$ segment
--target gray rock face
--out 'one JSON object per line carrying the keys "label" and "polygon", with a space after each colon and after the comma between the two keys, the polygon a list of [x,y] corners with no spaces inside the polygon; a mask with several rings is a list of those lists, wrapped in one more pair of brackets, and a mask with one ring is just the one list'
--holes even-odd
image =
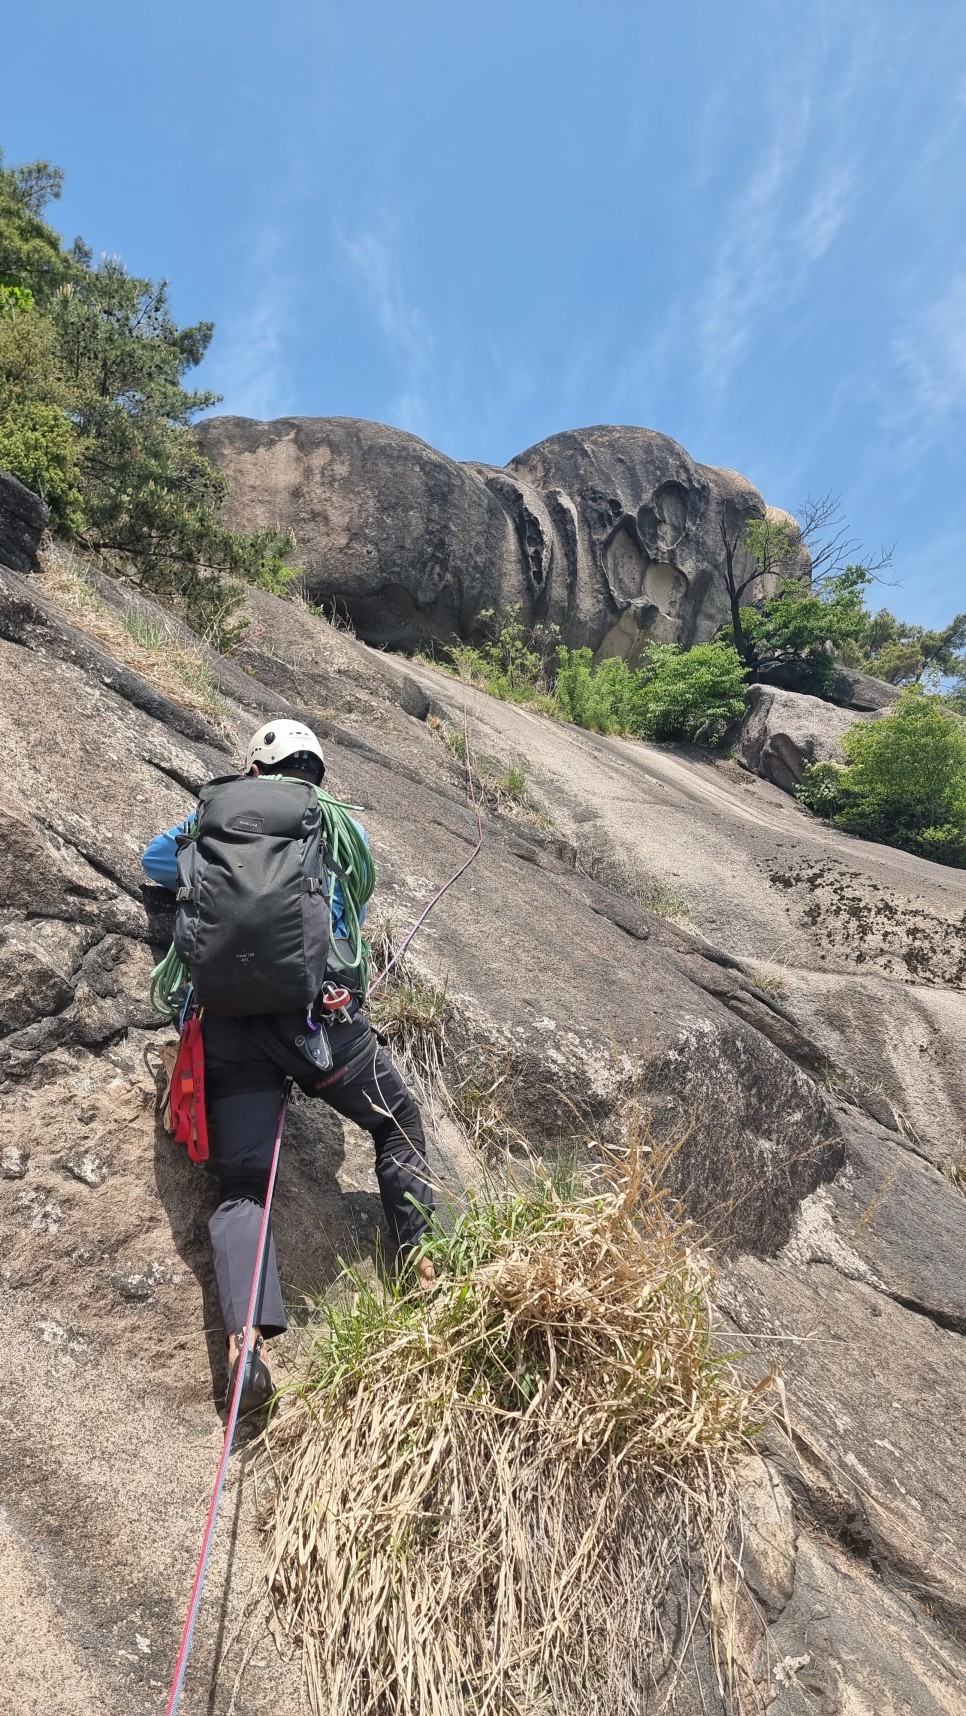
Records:
{"label": "gray rock face", "polygon": [[[475,870],[445,897],[416,944],[417,969],[447,992],[450,1072],[499,1085],[502,1116],[550,1159],[617,1139],[632,1098],[647,1110],[672,1194],[717,1244],[716,1295],[754,1377],[777,1365],[786,1393],[742,1475],[729,1648],[740,1700],[721,1688],[697,1628],[680,1716],[817,1716],[962,1716],[966,1668],[966,1297],[960,1139],[966,1120],[966,875],[820,826],[773,786],[725,761],[568,728],[479,693],[470,714],[476,754],[526,764],[528,789],[553,826],[484,807],[486,839]],[[212,1397],[225,1371],[205,1231],[214,1188],[157,1125],[156,1080],[169,1034],[145,1008],[149,971],[170,937],[170,910],[144,882],[137,855],[149,836],[183,817],[201,780],[226,769],[226,738],[179,729],[171,703],[83,637],[36,582],[0,573],[0,699],[21,711],[24,740],[8,758],[0,893],[0,1336],[17,1387],[0,1465],[0,1618],[19,1651],[0,1655],[0,1709],[66,1710],[120,1716],[152,1705],[173,1661],[221,1437]],[[446,738],[463,720],[462,686],[429,666],[375,653],[292,604],[252,591],[245,651],[232,663],[209,658],[238,756],[268,708],[305,711],[324,738],[333,789],[361,807],[379,863],[378,916],[406,926],[477,840],[462,771]],[[330,1283],[347,1244],[371,1257],[378,1209],[370,1148],[321,1103],[293,1102],[275,1198],[282,1275],[295,1299]],[[266,1611],[252,1615],[264,1560],[245,1463],[234,1460],[210,1577],[217,1591],[201,1614],[185,1714],[234,1706],[239,1716],[300,1707],[300,1663],[267,1648]],[[480,1169],[441,1105],[428,1104],[432,1174],[444,1188]],[[242,1683],[223,1640],[255,1625]]]}
{"label": "gray rock face", "polygon": [[0,470],[0,563],[20,572],[26,572],[31,569],[40,540],[49,518],[48,510],[40,498],[9,473]]}
{"label": "gray rock face", "polygon": [[840,707],[814,697],[756,684],[749,689],[747,712],[742,721],[736,745],[737,759],[751,772],[759,775],[791,794],[802,780],[805,766],[819,761],[844,761],[841,738],[857,721],[873,719],[875,714]]}
{"label": "gray rock face", "polygon": [[450,460],[410,434],[375,423],[343,418],[287,418],[268,423],[222,416],[198,426],[203,449],[231,478],[230,523],[248,529],[279,523],[293,528],[310,592],[349,614],[360,636],[370,643],[408,648],[480,635],[484,611],[519,607],[526,620],[558,625],[566,642],[633,659],[649,638],[691,644],[709,638],[727,617],[720,522],[730,530],[768,510],[758,490],[736,473],[699,465],[675,441],[650,429],[602,426],[553,436],[499,468]]}

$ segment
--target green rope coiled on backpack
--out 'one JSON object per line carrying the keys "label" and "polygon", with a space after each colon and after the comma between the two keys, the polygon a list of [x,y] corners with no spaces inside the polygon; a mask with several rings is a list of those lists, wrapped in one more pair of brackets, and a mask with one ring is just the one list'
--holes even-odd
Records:
{"label": "green rope coiled on backpack", "polygon": [[336,881],[340,881],[342,891],[345,952],[340,952],[339,963],[347,972],[356,976],[363,1001],[368,991],[369,967],[369,950],[362,931],[362,914],[374,891],[376,880],[375,865],[365,836],[346,805],[334,798],[320,786],[316,790],[321,810],[326,851],[342,873],[341,877],[330,871],[329,903],[331,912]]}
{"label": "green rope coiled on backpack", "polygon": [[172,944],[166,955],[152,971],[149,986],[150,1004],[154,1012],[165,1016],[169,1016],[180,1011],[180,1003],[190,984],[190,976]]}
{"label": "green rope coiled on backpack", "polygon": [[[342,874],[330,870],[329,903],[331,913],[336,882],[341,884],[344,930],[337,963],[354,981],[364,1000],[368,989],[369,967],[369,949],[362,932],[362,913],[374,891],[376,878],[374,862],[367,842],[349,807],[318,786],[316,792],[321,811],[324,849]],[[190,974],[172,945],[168,952],[151,973],[149,993],[154,1012],[167,1016],[178,1011],[191,980]],[[287,776],[265,775],[257,778],[267,780],[286,780]]]}

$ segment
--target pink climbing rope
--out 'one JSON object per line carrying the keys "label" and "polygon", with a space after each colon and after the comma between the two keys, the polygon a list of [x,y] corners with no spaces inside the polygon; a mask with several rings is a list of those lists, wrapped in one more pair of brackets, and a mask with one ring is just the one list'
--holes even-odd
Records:
{"label": "pink climbing rope", "polygon": [[236,1425],[259,1293],[269,1228],[270,1213],[288,1101],[288,1087],[282,1101],[259,1234],[251,1291],[229,1414],[214,1488],[166,1711],[166,1716],[175,1716],[181,1697],[212,1544]]}

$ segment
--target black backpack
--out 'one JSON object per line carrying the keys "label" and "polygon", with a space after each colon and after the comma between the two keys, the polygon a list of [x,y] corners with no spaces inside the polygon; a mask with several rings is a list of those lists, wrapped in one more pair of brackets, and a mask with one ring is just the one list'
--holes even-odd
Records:
{"label": "black backpack", "polygon": [[177,836],[178,883],[174,941],[176,951],[190,973],[197,1004],[224,1015],[243,1016],[311,1007],[325,979],[330,946],[329,877],[323,844],[321,810],[314,786],[291,779],[262,780],[248,775],[215,780],[201,790],[194,832]]}

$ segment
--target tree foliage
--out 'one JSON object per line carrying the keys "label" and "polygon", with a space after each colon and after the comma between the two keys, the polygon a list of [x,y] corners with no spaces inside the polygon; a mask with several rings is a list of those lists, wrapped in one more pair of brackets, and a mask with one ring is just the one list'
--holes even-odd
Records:
{"label": "tree foliage", "polygon": [[[897,685],[925,683],[937,691],[945,685],[947,700],[966,705],[966,614],[957,615],[944,629],[932,630],[898,620],[885,608],[872,615],[867,608],[866,592],[880,570],[891,563],[893,550],[881,548],[875,557],[863,553],[861,561],[848,558],[859,546],[844,523],[837,495],[808,500],[795,521],[776,512],[740,521],[726,505],[718,518],[723,553],[722,576],[732,615],[726,633],[752,680],[774,678],[777,669],[794,669],[793,687],[830,697],[839,662]],[[790,575],[804,548],[810,567]]]}
{"label": "tree foliage", "polygon": [[239,634],[233,616],[242,599],[241,578],[278,591],[295,575],[284,563],[293,539],[284,531],[232,532],[220,521],[227,483],[205,458],[190,427],[199,413],[217,402],[217,395],[187,387],[186,376],[201,362],[213,334],[211,322],[180,327],[171,314],[167,285],[130,275],[116,256],[96,262],[81,240],[66,248],[43,217],[48,203],[59,196],[63,176],[46,162],[6,168],[0,155],[0,464],[44,496],[56,532],[80,536],[86,547],[118,564],[159,595],[181,607],[190,620],[224,646]]}
{"label": "tree foliage", "polygon": [[863,566],[847,566],[842,572],[828,575],[817,592],[798,579],[784,579],[776,595],[766,598],[760,607],[742,610],[743,633],[754,656],[754,673],[761,675],[777,666],[794,662],[802,665],[809,686],[819,692],[829,692],[837,660],[841,659],[847,646],[863,637],[868,619],[863,595],[872,578]]}
{"label": "tree foliage", "polygon": [[68,536],[80,528],[83,517],[81,492],[80,441],[69,413],[70,393],[63,376],[55,330],[36,307],[31,293],[24,288],[0,288],[0,469],[8,470],[31,489],[43,495],[50,509],[53,529]]}
{"label": "tree foliage", "polygon": [[868,617],[864,631],[854,640],[852,649],[844,656],[849,664],[895,685],[919,684],[925,682],[935,688],[945,677],[966,678],[966,612],[958,615],[943,629],[930,629],[898,620],[889,610],[883,609]]}

